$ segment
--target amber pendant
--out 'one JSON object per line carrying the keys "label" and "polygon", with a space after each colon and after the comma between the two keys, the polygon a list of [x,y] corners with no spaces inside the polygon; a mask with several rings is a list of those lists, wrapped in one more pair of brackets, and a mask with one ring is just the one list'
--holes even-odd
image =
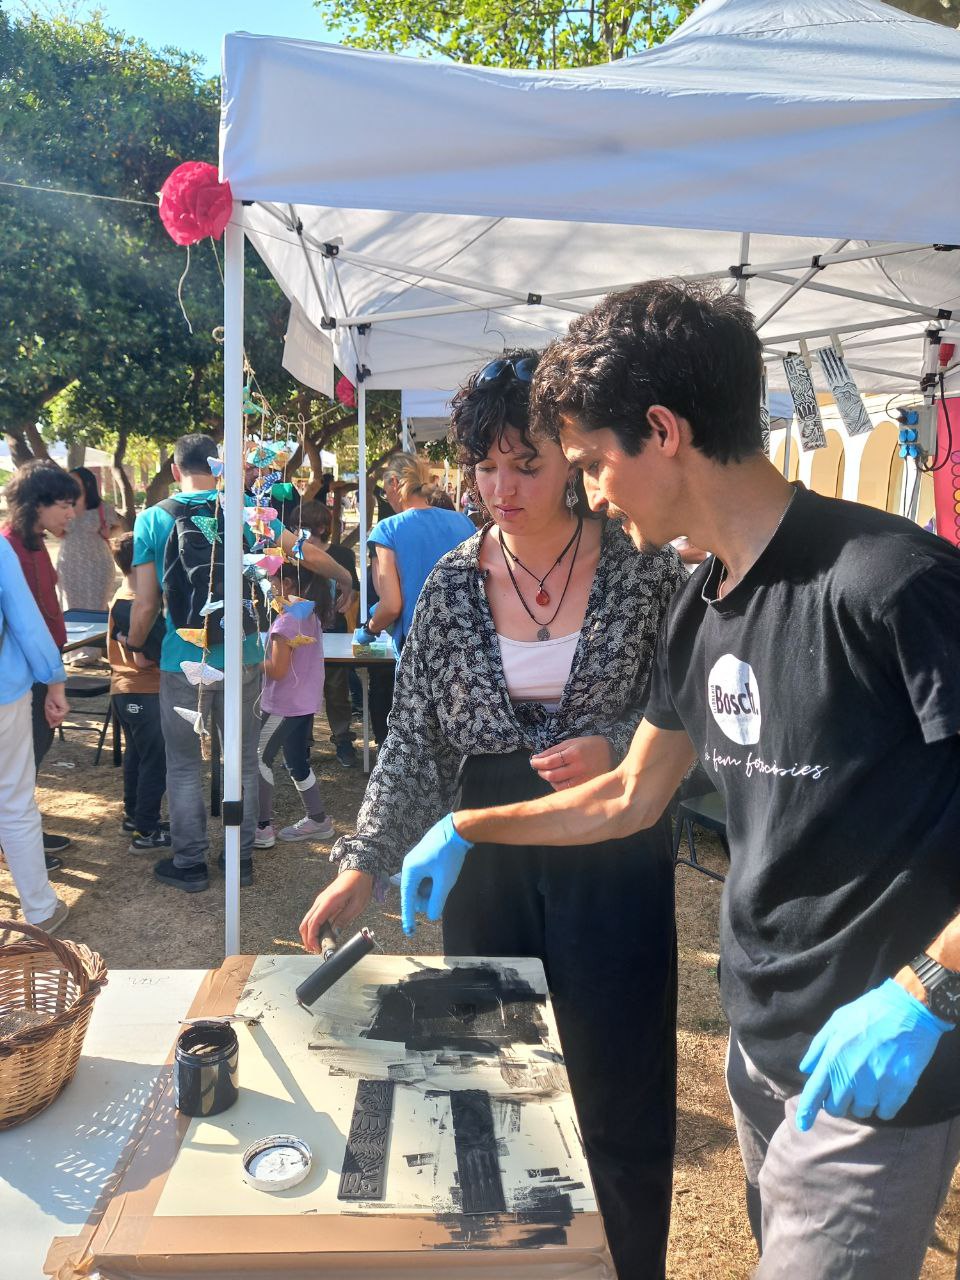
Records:
{"label": "amber pendant", "polygon": [[535,601],[538,606],[545,607],[550,603],[550,596],[543,586],[541,586],[535,598]]}

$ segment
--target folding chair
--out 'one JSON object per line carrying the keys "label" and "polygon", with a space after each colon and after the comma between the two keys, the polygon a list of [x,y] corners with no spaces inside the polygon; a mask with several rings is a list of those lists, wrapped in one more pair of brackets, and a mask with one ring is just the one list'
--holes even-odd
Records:
{"label": "folding chair", "polygon": [[[725,880],[724,876],[703,866],[698,859],[695,842],[694,827],[699,826],[718,835],[729,861],[729,849],[726,837],[726,815],[724,799],[715,791],[706,794],[688,797],[680,801],[676,810],[673,853],[675,865],[687,865],[707,876],[721,882]],[[690,857],[680,858],[680,843],[685,834]]]}

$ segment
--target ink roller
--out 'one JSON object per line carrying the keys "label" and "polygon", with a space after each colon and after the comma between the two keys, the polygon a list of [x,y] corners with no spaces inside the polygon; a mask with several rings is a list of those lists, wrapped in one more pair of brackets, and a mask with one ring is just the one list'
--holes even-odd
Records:
{"label": "ink roller", "polygon": [[366,927],[362,929],[349,941],[339,948],[330,924],[323,924],[320,930],[320,950],[323,960],[319,967],[296,988],[295,995],[300,1006],[309,1011],[309,1007],[375,947],[375,937]]}

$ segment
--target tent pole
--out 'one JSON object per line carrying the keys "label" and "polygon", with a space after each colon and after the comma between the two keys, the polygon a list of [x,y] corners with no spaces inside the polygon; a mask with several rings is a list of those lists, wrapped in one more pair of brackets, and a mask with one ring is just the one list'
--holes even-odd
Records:
{"label": "tent pole", "polygon": [[[793,281],[789,288],[778,300],[757,322],[756,326],[758,330],[764,326],[774,316],[820,271],[822,267],[818,265],[809,267],[797,280]],[[850,242],[847,240],[838,240],[830,251],[831,255],[840,251]]]}
{"label": "tent pole", "polygon": [[[750,233],[741,233],[740,241],[739,260],[739,265],[741,269],[746,267],[749,263]],[[737,290],[738,296],[741,302],[745,301],[748,280],[746,276],[741,275],[737,282]]]}
{"label": "tent pole", "polygon": [[225,895],[225,956],[239,955],[239,887],[240,817],[242,810],[242,630],[243,478],[243,416],[242,411],[244,296],[243,266],[244,252],[243,210],[240,201],[234,201],[233,214],[225,232],[224,342],[224,484],[225,492],[224,573],[225,665],[223,727]]}
{"label": "tent pole", "polygon": [[[360,622],[364,625],[368,618],[367,577],[367,471],[366,444],[366,407],[365,388],[362,371],[357,370],[358,448],[359,561],[358,572],[360,583]],[[369,669],[363,667],[359,672],[363,696],[363,766],[365,774],[370,772]]]}

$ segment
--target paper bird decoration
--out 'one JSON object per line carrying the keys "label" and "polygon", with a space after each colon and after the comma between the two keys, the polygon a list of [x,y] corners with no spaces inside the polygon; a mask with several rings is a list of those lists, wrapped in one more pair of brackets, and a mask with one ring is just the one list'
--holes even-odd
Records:
{"label": "paper bird decoration", "polygon": [[314,602],[308,599],[299,599],[293,598],[286,607],[284,611],[294,618],[299,620],[309,617],[314,609]]}
{"label": "paper bird decoration", "polygon": [[216,477],[223,475],[224,465],[222,460],[218,457],[208,457],[207,460],[211,473]]}
{"label": "paper bird decoration", "polygon": [[198,528],[211,545],[221,541],[218,531],[218,522],[216,517],[196,515],[191,518],[191,522]]}
{"label": "paper bird decoration", "polygon": [[265,406],[256,404],[253,399],[251,389],[249,385],[245,385],[243,392],[242,405],[242,410],[245,415],[257,415],[264,416],[266,412]]}
{"label": "paper bird decoration", "polygon": [[198,736],[202,736],[206,733],[202,713],[192,708],[175,707],[173,711],[186,721],[191,724]]}
{"label": "paper bird decoration", "polygon": [[225,673],[205,662],[199,662],[184,660],[179,664],[190,684],[196,686],[210,687],[223,681]]}
{"label": "paper bird decoration", "polygon": [[304,556],[303,548],[307,537],[307,531],[301,528],[298,532],[291,553],[294,560],[303,560]]}
{"label": "paper bird decoration", "polygon": [[284,562],[283,555],[267,554],[259,558],[257,567],[267,576],[274,576],[280,569]]}
{"label": "paper bird decoration", "polygon": [[273,459],[273,454],[262,447],[263,446],[259,446],[248,452],[247,457],[248,464],[259,467],[270,465]]}
{"label": "paper bird decoration", "polygon": [[274,484],[282,478],[282,472],[274,470],[262,476],[253,486],[252,491],[259,501],[264,495],[268,493]]}
{"label": "paper bird decoration", "polygon": [[175,633],[182,639],[188,643],[200,648],[206,648],[206,628],[178,628]]}
{"label": "paper bird decoration", "polygon": [[214,600],[210,597],[200,609],[200,615],[205,617],[223,608],[224,604],[224,600]]}
{"label": "paper bird decoration", "polygon": [[256,618],[257,614],[256,606],[254,601],[250,599],[244,599],[244,608],[250,617]]}

